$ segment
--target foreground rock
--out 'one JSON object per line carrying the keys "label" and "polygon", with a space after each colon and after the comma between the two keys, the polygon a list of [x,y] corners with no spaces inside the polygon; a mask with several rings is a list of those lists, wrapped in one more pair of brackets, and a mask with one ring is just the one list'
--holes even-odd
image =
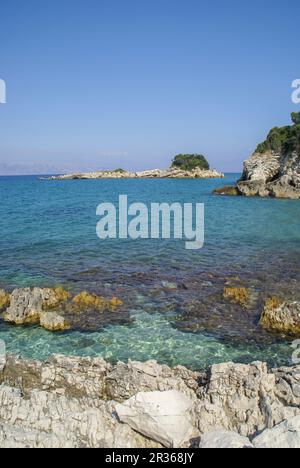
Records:
{"label": "foreground rock", "polygon": [[193,406],[193,401],[178,391],[168,391],[166,392],[151,392],[147,393],[141,392],[125,402],[116,406],[116,411],[120,421],[126,423],[133,429],[151,439],[156,441],[169,448],[182,446],[184,443],[189,441],[197,432],[192,424],[191,415],[191,410]]}
{"label": "foreground rock", "polygon": [[[15,447],[99,447],[122,448],[174,446],[179,445],[187,447],[201,439],[200,446],[251,446],[248,439],[256,446],[270,444],[274,447],[278,445],[299,446],[300,388],[300,366],[270,370],[262,363],[247,365],[229,363],[212,366],[205,372],[193,372],[182,367],[170,368],[151,361],[144,363],[135,362],[119,363],[114,366],[101,359],[54,356],[46,362],[32,361],[8,356],[5,367],[0,373],[0,446]],[[272,438],[268,430],[275,431]]]}
{"label": "foreground rock", "polygon": [[260,322],[262,326],[268,329],[277,331],[296,336],[300,336],[300,303],[298,302],[283,301],[277,298],[273,298],[266,301]]}
{"label": "foreground rock", "polygon": [[119,171],[101,171],[89,173],[81,173],[56,176],[51,177],[50,180],[69,180],[92,179],[134,179],[139,178],[143,179],[164,178],[179,178],[199,179],[220,178],[224,178],[224,174],[212,169],[204,170],[199,168],[189,171],[174,168],[170,168],[165,170],[157,169],[139,172]]}
{"label": "foreground rock", "polygon": [[[289,378],[288,389],[293,393],[295,404],[291,405],[288,390],[285,396],[278,386],[276,371],[268,372],[267,366],[262,363],[255,363],[247,365],[227,363],[212,366],[206,374],[203,386],[199,388],[198,396],[201,402],[197,407],[197,418],[200,432],[203,433],[219,429],[237,432],[241,435],[248,437],[266,428],[270,428],[282,421],[299,414],[300,396],[296,388],[299,383],[299,369]],[[294,385],[292,390],[290,385]]]}
{"label": "foreground rock", "polygon": [[300,416],[298,416],[283,422],[272,429],[266,430],[260,435],[253,440],[254,448],[279,448],[283,449],[290,448],[300,448]]}
{"label": "foreground rock", "polygon": [[273,197],[287,199],[300,200],[300,113],[293,113],[292,116],[293,125],[279,128],[277,127],[271,130],[266,140],[258,146],[254,153],[244,164],[244,168],[242,176],[236,186],[218,189],[215,193],[220,194],[236,194],[247,196]]}
{"label": "foreground rock", "polygon": [[214,431],[208,433],[201,437],[201,440],[199,448],[204,449],[220,448],[225,449],[245,449],[254,448],[249,439],[245,437],[243,437],[238,434],[234,432],[226,431]]}

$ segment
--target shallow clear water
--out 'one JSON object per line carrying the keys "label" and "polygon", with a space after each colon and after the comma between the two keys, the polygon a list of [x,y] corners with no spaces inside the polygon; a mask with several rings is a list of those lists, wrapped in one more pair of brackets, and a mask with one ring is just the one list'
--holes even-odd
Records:
{"label": "shallow clear water", "polygon": [[[0,337],[6,341],[9,351],[37,358],[45,358],[54,352],[84,355],[101,355],[110,360],[145,359],[153,358],[172,365],[179,364],[199,368],[211,363],[231,360],[248,362],[257,359],[266,359],[273,364],[289,363],[291,352],[289,340],[262,331],[258,325],[259,313],[261,309],[260,296],[278,292],[292,298],[299,298],[300,220],[300,202],[268,199],[219,197],[211,194],[214,188],[233,182],[239,177],[233,173],[224,180],[131,180],[41,181],[34,177],[0,177],[0,286],[9,289],[22,286],[51,286],[63,284],[75,292],[86,289],[110,296],[116,294],[122,297],[126,305],[127,323],[110,325],[103,329],[99,316],[99,325],[88,331],[84,328],[62,334],[52,334],[36,327],[16,328],[0,322]],[[96,208],[99,203],[107,201],[117,203],[120,194],[128,194],[129,202],[204,202],[206,214],[205,245],[201,251],[186,251],[183,241],[100,241],[96,235]],[[238,277],[251,288],[257,300],[251,312],[247,313],[223,302],[220,293],[227,278]],[[193,301],[198,301],[194,312],[186,312]],[[174,292],[165,285],[172,282],[179,286]]]}

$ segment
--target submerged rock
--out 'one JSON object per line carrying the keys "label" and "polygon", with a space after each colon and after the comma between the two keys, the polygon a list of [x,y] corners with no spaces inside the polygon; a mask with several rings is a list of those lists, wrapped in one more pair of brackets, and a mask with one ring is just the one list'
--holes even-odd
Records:
{"label": "submerged rock", "polygon": [[0,311],[9,307],[11,298],[10,294],[8,294],[5,290],[1,289],[0,290]]}
{"label": "submerged rock", "polygon": [[267,300],[265,304],[263,312],[261,317],[260,324],[265,328],[297,336],[300,336],[300,302],[294,302],[284,301],[279,299],[275,297]]}
{"label": "submerged rock", "polygon": [[238,196],[239,195],[240,195],[238,188],[235,186],[230,186],[228,185],[223,187],[215,189],[213,193],[217,195]]}
{"label": "submerged rock", "polygon": [[83,291],[72,299],[73,303],[77,305],[79,309],[83,310],[88,309],[95,309],[101,311],[109,310],[113,310],[120,306],[124,303],[119,299],[115,297],[110,300],[108,300],[95,294],[88,293],[87,291]]}
{"label": "submerged rock", "polygon": [[238,304],[239,304],[244,307],[248,307],[249,306],[250,296],[250,290],[244,287],[226,287],[225,286],[223,295],[225,299],[227,299],[232,302]]}

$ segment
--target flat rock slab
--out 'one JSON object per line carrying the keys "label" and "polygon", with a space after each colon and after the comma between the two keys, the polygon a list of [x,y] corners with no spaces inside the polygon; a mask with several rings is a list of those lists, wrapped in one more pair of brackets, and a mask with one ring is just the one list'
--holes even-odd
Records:
{"label": "flat rock slab", "polygon": [[191,439],[196,432],[192,425],[191,416],[191,410],[194,403],[187,396],[180,392],[171,390],[173,391],[157,392],[139,393],[122,404],[116,405],[116,412],[121,422],[128,424],[133,429],[147,437],[160,443],[166,447],[179,447],[183,444]]}

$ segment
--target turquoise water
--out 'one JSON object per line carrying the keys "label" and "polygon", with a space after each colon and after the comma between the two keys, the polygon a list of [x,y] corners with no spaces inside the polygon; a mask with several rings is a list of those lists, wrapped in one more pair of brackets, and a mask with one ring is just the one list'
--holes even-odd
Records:
{"label": "turquoise water", "polygon": [[[277,293],[293,299],[299,299],[300,219],[300,205],[298,201],[220,197],[212,195],[213,189],[223,184],[230,184],[238,178],[238,174],[228,174],[225,180],[123,180],[41,181],[34,177],[0,177],[0,286],[10,290],[16,287],[39,285],[50,286],[62,284],[74,293],[86,289],[110,297],[115,294],[124,299],[124,317],[116,317],[113,323],[104,323],[83,324],[78,329],[62,334],[52,334],[37,327],[15,328],[0,321],[0,337],[6,341],[9,351],[43,359],[54,352],[83,355],[100,355],[113,361],[131,359],[145,360],[151,358],[171,365],[182,364],[197,369],[211,363],[231,360],[247,362],[258,359],[266,359],[273,364],[289,363],[291,353],[290,342],[286,338],[263,331],[258,324],[262,300],[269,294]],[[147,204],[155,202],[205,202],[205,247],[199,251],[186,251],[183,241],[121,240],[100,241],[96,235],[96,206],[102,202],[118,203],[119,194],[127,194],[130,202],[142,202]],[[236,277],[253,291],[253,305],[250,311],[245,311],[224,301],[221,294],[226,281]]]}

